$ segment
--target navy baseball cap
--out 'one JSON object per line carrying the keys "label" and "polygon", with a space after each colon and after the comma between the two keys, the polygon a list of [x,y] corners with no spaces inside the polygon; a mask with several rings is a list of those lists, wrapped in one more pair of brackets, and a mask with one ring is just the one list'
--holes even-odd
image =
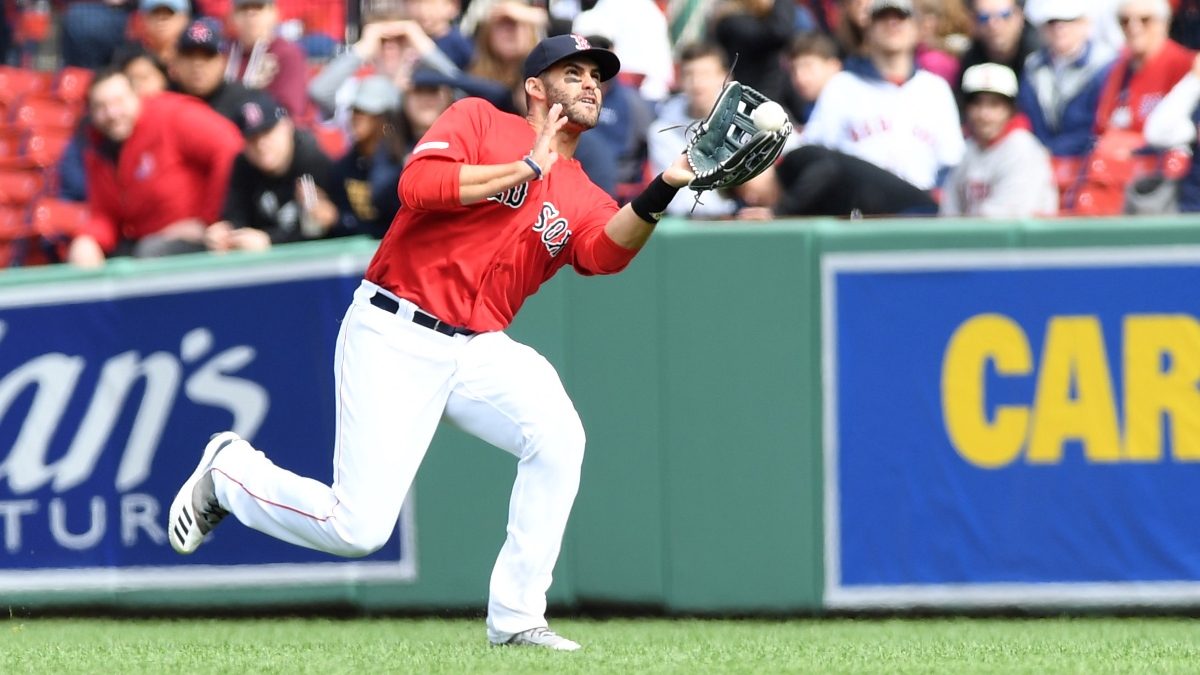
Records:
{"label": "navy baseball cap", "polygon": [[286,109],[279,105],[273,97],[261,90],[251,89],[248,93],[247,99],[239,108],[236,120],[237,125],[244,138],[248,139],[271,130],[281,120],[288,116]]}
{"label": "navy baseball cap", "polygon": [[601,81],[606,81],[616,76],[620,70],[620,60],[614,52],[592,47],[586,38],[575,34],[565,34],[546,38],[539,42],[527,57],[524,66],[524,75],[526,79],[537,76],[555,64],[571,56],[586,55],[595,60],[601,71]]}
{"label": "navy baseball cap", "polygon": [[205,50],[215,54],[223,51],[226,46],[221,23],[211,18],[201,18],[192,22],[180,37],[177,48],[181,52],[193,49]]}

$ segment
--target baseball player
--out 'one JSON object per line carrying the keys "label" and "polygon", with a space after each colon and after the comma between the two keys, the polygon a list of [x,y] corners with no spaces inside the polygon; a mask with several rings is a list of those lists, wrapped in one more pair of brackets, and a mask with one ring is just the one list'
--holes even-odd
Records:
{"label": "baseball player", "polygon": [[528,296],[565,264],[585,275],[616,273],[625,268],[649,237],[670,200],[694,177],[683,155],[628,205],[620,208],[588,179],[572,156],[581,133],[596,126],[602,102],[599,83],[615,76],[621,66],[614,52],[592,48],[582,36],[564,35],[541,40],[524,63],[527,118],[501,113],[481,99],[465,99],[452,105],[422,138],[399,182],[402,205],[345,314],[335,350],[336,422],[332,487],[281,469],[232,431],[215,435],[172,505],[168,527],[173,548],[190,554],[226,514],[233,513],[243,524],[291,543],[344,556],[363,556],[380,548],[393,534],[403,500],[441,419],[518,457],[518,470],[510,502],[507,535],[491,575],[486,632],[491,643],[573,650],[580,646],[548,629],[545,618],[546,596],[580,478],[585,431],[553,367],[531,348],[513,341],[503,332]]}

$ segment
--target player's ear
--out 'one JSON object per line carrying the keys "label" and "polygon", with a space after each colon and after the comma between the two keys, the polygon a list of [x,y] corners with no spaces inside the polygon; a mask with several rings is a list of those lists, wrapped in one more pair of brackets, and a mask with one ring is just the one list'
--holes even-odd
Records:
{"label": "player's ear", "polygon": [[524,85],[525,92],[528,97],[540,100],[546,100],[545,86],[541,79],[536,77],[526,78]]}

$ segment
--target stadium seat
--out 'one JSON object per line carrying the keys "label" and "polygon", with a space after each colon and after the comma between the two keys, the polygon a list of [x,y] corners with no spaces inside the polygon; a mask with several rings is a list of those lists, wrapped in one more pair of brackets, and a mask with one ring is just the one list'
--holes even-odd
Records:
{"label": "stadium seat", "polygon": [[14,158],[20,155],[23,151],[26,137],[28,134],[28,130],[24,128],[8,126],[2,126],[0,129],[0,159],[5,159]]}
{"label": "stadium seat", "polygon": [[82,102],[86,100],[88,87],[90,86],[93,76],[93,72],[85,68],[73,67],[66,67],[58,72],[53,88],[54,95],[66,101]]}
{"label": "stadium seat", "polygon": [[37,197],[45,186],[45,178],[41,171],[35,170],[9,169],[0,169],[0,205],[19,206],[27,205]]}
{"label": "stadium seat", "polygon": [[25,96],[16,107],[12,116],[12,123],[18,126],[32,128],[73,129],[77,124],[81,114],[77,105],[57,98],[41,95]]}
{"label": "stadium seat", "polygon": [[74,128],[34,128],[30,133],[24,144],[22,155],[28,159],[33,165],[46,168],[55,166],[64,153],[74,136],[75,132]]}
{"label": "stadium seat", "polygon": [[7,66],[0,66],[0,100],[12,102],[26,95],[49,92],[53,85],[55,74],[50,72]]}
{"label": "stadium seat", "polygon": [[[0,242],[9,242],[29,235],[29,224],[26,217],[25,209],[0,205]],[[0,258],[7,258],[4,254],[0,252]]]}
{"label": "stadium seat", "polygon": [[32,221],[33,229],[37,234],[46,239],[69,238],[74,237],[89,220],[90,214],[87,204],[48,198],[44,198],[37,201],[32,210]]}

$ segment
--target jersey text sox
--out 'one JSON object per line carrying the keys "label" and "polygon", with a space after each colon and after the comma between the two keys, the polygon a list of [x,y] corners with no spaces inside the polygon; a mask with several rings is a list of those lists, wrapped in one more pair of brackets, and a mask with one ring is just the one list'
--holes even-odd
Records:
{"label": "jersey text sox", "polygon": [[567,220],[563,218],[555,205],[550,202],[544,202],[536,222],[533,227],[533,231],[541,234],[541,241],[546,247],[551,257],[555,257],[567,243],[572,233]]}

